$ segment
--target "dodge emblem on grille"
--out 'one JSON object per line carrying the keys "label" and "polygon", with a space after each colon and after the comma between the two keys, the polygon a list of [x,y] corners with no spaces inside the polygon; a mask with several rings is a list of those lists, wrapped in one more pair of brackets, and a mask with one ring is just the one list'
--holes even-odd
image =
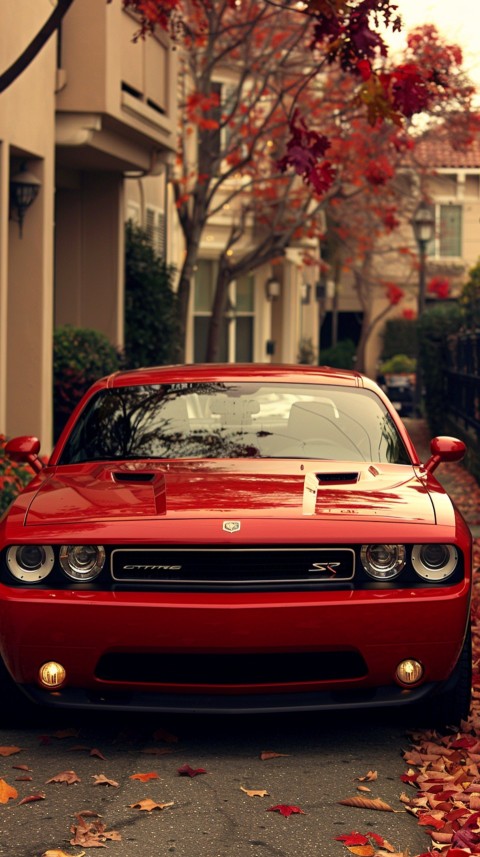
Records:
{"label": "dodge emblem on grille", "polygon": [[241,525],[239,521],[224,521],[223,524],[223,530],[224,530],[230,533],[238,532],[240,529]]}

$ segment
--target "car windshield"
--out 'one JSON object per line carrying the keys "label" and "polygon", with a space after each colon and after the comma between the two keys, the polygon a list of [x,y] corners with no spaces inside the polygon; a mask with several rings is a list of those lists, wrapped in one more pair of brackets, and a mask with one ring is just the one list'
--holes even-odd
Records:
{"label": "car windshield", "polygon": [[376,394],[368,390],[348,387],[305,384],[234,382],[183,383],[103,389],[89,400],[72,430],[61,455],[60,464],[105,460],[166,459],[304,458],[409,464],[410,460],[392,418]]}

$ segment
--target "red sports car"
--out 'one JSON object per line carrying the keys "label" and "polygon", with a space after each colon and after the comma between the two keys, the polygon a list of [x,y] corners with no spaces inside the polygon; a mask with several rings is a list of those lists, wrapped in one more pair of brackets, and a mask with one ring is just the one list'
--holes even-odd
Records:
{"label": "red sports car", "polygon": [[444,436],[432,440],[430,460],[422,464],[394,407],[375,383],[355,372],[300,366],[241,365],[191,365],[121,372],[96,382],[73,413],[46,466],[39,459],[40,442],[31,436],[11,439],[6,448],[13,459],[29,462],[37,474],[0,521],[0,653],[4,663],[2,705],[15,702],[14,683],[32,700],[56,706],[183,712],[257,712],[422,704],[440,723],[455,724],[468,715],[471,677],[469,610],[472,571],[470,530],[433,474],[439,462],[459,460],[466,449],[461,441]]}

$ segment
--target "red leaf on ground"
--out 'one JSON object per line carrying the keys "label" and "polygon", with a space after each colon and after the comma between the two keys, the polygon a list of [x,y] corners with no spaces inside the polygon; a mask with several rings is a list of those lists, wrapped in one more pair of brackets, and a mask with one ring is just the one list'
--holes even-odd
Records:
{"label": "red leaf on ground", "polygon": [[342,835],[335,837],[335,841],[341,841],[345,846],[352,845],[364,845],[368,844],[368,838],[364,835],[357,832],[353,832],[351,833]]}
{"label": "red leaf on ground", "polygon": [[277,805],[269,808],[265,811],[279,812],[283,817],[288,817],[293,814],[305,814],[305,811],[300,808],[296,806],[288,805]]}
{"label": "red leaf on ground", "polygon": [[194,777],[200,774],[205,774],[208,772],[202,768],[193,769],[190,765],[186,764],[178,769],[178,774],[181,776],[185,776]]}

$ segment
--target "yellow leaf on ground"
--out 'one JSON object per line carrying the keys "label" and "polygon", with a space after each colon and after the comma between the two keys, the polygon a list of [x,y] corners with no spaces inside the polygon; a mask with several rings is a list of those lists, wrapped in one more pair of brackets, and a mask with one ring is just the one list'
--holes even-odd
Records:
{"label": "yellow leaf on ground", "polygon": [[175,801],[160,803],[156,802],[151,799],[147,798],[140,801],[136,803],[129,805],[132,808],[137,808],[149,812],[155,809],[163,810],[165,808],[173,805]]}
{"label": "yellow leaf on ground", "polygon": [[358,857],[375,857],[375,850],[372,845],[361,845],[359,846],[347,846],[348,851],[355,855],[358,855]]}
{"label": "yellow leaf on ground", "polygon": [[359,781],[362,782],[369,782],[377,780],[378,775],[377,771],[369,771],[366,775],[359,777],[355,778]]}
{"label": "yellow leaf on ground", "polygon": [[16,799],[18,796],[18,792],[15,788],[11,786],[4,780],[0,778],[0,803],[7,803],[11,799]]}
{"label": "yellow leaf on ground", "polygon": [[268,791],[264,789],[259,789],[257,790],[253,789],[249,789],[242,787],[239,788],[250,797],[256,797],[254,796],[262,797],[262,798],[268,795],[269,795]]}
{"label": "yellow leaf on ground", "polygon": [[394,812],[393,808],[388,804],[379,798],[372,799],[357,796],[338,801],[339,804],[347,806],[369,809]]}
{"label": "yellow leaf on ground", "polygon": [[108,778],[105,775],[102,774],[98,775],[92,775],[95,781],[93,785],[106,785],[111,786],[115,788],[120,788],[119,783],[113,780]]}
{"label": "yellow leaf on ground", "polygon": [[[67,854],[62,850],[54,849],[50,849],[43,853],[41,857],[72,857],[72,855]],[[83,851],[76,854],[75,857],[85,857],[86,853],[87,852]]]}

